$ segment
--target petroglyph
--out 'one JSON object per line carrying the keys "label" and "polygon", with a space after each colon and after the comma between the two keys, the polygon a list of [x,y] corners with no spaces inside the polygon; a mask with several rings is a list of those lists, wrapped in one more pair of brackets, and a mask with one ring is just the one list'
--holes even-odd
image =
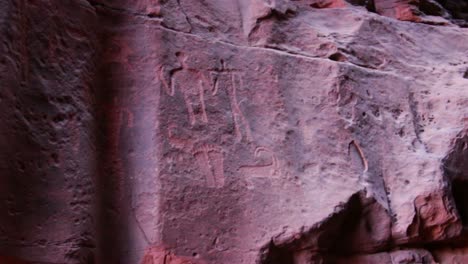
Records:
{"label": "petroglyph", "polygon": [[[173,78],[175,72],[180,70],[183,68],[178,68],[171,70],[168,72],[169,76],[169,78],[167,78],[166,77],[166,67],[162,65],[158,71],[158,77],[162,84],[162,87],[166,94],[167,94],[170,96],[174,96],[175,94],[175,90]],[[168,81],[167,79],[168,79],[170,80]]]}
{"label": "petroglyph", "polygon": [[[206,72],[189,68],[186,61],[189,57],[180,52],[176,54],[179,60],[181,66],[168,71],[165,66],[161,66],[158,72],[163,89],[168,96],[175,96],[177,91],[181,92],[186,106],[191,126],[193,126],[199,121],[203,123],[208,123],[209,118],[207,114],[205,99],[206,95],[215,96],[219,95],[219,89],[225,87],[230,103],[237,141],[239,141],[243,138],[243,134],[248,141],[252,141],[250,127],[240,108],[240,104],[237,99],[237,91],[243,87],[243,81],[240,70],[229,68],[223,60],[220,60],[221,64],[220,68],[211,69]],[[210,79],[206,78],[210,75]]]}
{"label": "petroglyph", "polygon": [[278,160],[276,154],[270,149],[266,147],[257,147],[254,153],[254,156],[257,161],[256,164],[250,165],[240,166],[239,171],[246,177],[247,185],[247,189],[254,189],[253,183],[253,179],[260,178],[272,178],[270,177],[276,178],[280,175],[279,170],[280,170]]}
{"label": "petroglyph", "polygon": [[367,188],[373,188],[372,186],[375,184],[371,178],[371,173],[369,173],[369,168],[368,161],[365,156],[363,151],[359,144],[356,140],[353,140],[349,143],[348,148],[348,155],[350,156],[351,160],[351,161],[354,165],[359,167],[361,171],[359,178],[360,183]]}
{"label": "petroglyph", "polygon": [[188,56],[183,53],[179,52],[176,55],[181,66],[169,71],[169,82],[165,76],[165,68],[163,65],[159,71],[159,75],[164,91],[170,96],[174,96],[177,90],[178,90],[182,93],[189,118],[190,123],[192,126],[196,124],[197,120],[201,121],[203,123],[207,123],[208,121],[205,104],[205,87],[209,87],[210,85],[206,77],[204,76],[202,71],[189,68],[186,63]]}
{"label": "petroglyph", "polygon": [[359,159],[359,160],[361,164],[363,173],[366,173],[368,170],[368,162],[364,155],[362,148],[359,145],[355,140],[354,140],[350,142],[348,148],[348,155],[349,155],[355,160]]}
{"label": "petroglyph", "polygon": [[228,67],[224,60],[220,60],[221,64],[221,68],[211,71],[210,74],[214,88],[213,89],[213,95],[216,95],[218,93],[220,84],[222,84],[226,87],[229,98],[232,111],[232,114],[235,126],[236,136],[239,141],[243,138],[241,128],[244,130],[245,136],[248,141],[251,141],[252,139],[250,127],[247,121],[240,108],[240,104],[237,99],[237,90],[243,87],[243,80],[240,71]]}
{"label": "petroglyph", "polygon": [[168,141],[171,146],[177,149],[181,150],[194,156],[197,161],[197,165],[205,178],[206,186],[210,188],[219,188],[223,186],[225,181],[224,172],[224,158],[222,148],[215,145],[205,144],[197,148],[195,142],[192,138],[186,138],[176,135],[175,131],[176,127],[172,123],[168,128]]}
{"label": "petroglyph", "polygon": [[169,144],[173,147],[180,150],[186,150],[191,153],[194,147],[194,143],[192,139],[188,138],[186,138],[176,135],[177,127],[175,124],[170,124],[167,129],[168,139]]}
{"label": "petroglyph", "polygon": [[207,187],[214,188],[219,188],[223,186],[225,181],[224,176],[224,159],[222,150],[219,147],[210,145],[204,145],[194,151],[193,154],[197,160],[200,168],[202,172],[205,176]]}

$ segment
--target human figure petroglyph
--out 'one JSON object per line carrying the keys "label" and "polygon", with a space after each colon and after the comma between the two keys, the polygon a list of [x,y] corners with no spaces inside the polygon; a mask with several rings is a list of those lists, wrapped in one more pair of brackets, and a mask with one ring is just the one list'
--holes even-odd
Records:
{"label": "human figure petroglyph", "polygon": [[268,162],[257,164],[241,166],[239,169],[246,177],[247,185],[247,189],[253,189],[253,179],[257,178],[261,178],[278,177],[279,175],[279,163],[276,154],[270,149],[266,147],[257,147],[254,153],[254,157],[258,160],[269,160]]}
{"label": "human figure petroglyph", "polygon": [[[249,125],[241,110],[237,95],[239,88],[243,87],[243,82],[241,71],[236,69],[230,68],[226,65],[225,61],[221,59],[217,67],[204,70],[193,69],[188,65],[187,61],[189,57],[183,53],[179,52],[176,55],[179,61],[179,66],[168,71],[164,66],[160,68],[159,76],[163,89],[168,96],[175,97],[177,94],[182,95],[187,109],[190,123],[190,129],[199,122],[207,124],[209,120],[205,104],[215,102],[214,99],[219,98],[224,98],[229,101],[229,105],[231,109],[232,121],[234,125],[235,139],[238,141],[245,139],[252,142],[252,138]],[[194,156],[201,173],[205,176],[207,186],[211,188],[219,188],[223,186],[225,181],[224,172],[224,152],[221,147],[196,137],[192,134],[188,135],[178,135],[182,130],[178,129],[174,122],[168,126],[167,134],[168,136],[168,141],[171,146],[184,152]],[[259,148],[254,155],[260,155],[266,150]],[[204,132],[209,133],[210,126],[206,126]]]}
{"label": "human figure petroglyph", "polygon": [[[232,112],[232,117],[235,128],[236,138],[240,141],[243,137],[242,129],[244,131],[244,135],[248,142],[252,140],[249,124],[241,110],[239,102],[237,98],[237,92],[243,85],[243,81],[240,70],[229,68],[226,64],[224,60],[220,60],[221,67],[204,72],[200,70],[190,68],[187,63],[188,56],[182,53],[176,53],[180,66],[169,71],[169,77],[165,77],[166,70],[164,66],[160,67],[159,76],[163,88],[169,96],[174,96],[178,90],[182,93],[188,113],[190,122],[193,127],[199,119],[203,123],[208,123],[208,117],[206,109],[206,96],[217,96],[221,88],[225,87],[229,99]],[[207,78],[209,75],[211,79]]]}
{"label": "human figure petroglyph", "polygon": [[178,90],[182,93],[189,117],[189,121],[192,126],[196,124],[197,120],[201,121],[203,123],[207,123],[208,121],[205,104],[205,88],[210,87],[209,81],[204,75],[202,71],[190,68],[188,66],[186,62],[189,57],[183,53],[179,52],[176,55],[179,61],[180,67],[174,69],[170,71],[170,82],[164,76],[165,69],[163,65],[160,70],[160,77],[163,88],[168,95],[174,96],[177,90]]}

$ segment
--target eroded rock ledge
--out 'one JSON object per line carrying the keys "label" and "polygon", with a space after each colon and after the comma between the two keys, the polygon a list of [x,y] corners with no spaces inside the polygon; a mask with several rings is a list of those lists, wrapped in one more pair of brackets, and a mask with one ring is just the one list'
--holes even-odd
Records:
{"label": "eroded rock ledge", "polygon": [[281,234],[274,238],[264,248],[261,254],[259,263],[266,264],[303,264],[326,263],[406,263],[464,263],[468,258],[464,252],[468,251],[467,214],[468,197],[466,192],[468,141],[466,134],[460,134],[455,138],[452,149],[444,160],[442,166],[445,172],[446,188],[429,194],[418,196],[414,201],[415,216],[405,233],[396,237],[392,234],[392,224],[395,220],[389,212],[363,191],[352,195],[347,202],[337,207],[334,213],[322,222],[308,230],[304,230],[298,233],[285,235]]}

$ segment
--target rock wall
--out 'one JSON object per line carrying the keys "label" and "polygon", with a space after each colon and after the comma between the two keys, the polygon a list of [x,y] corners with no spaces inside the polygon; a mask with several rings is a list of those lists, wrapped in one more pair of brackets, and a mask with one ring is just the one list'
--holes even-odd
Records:
{"label": "rock wall", "polygon": [[0,3],[0,30],[3,40],[0,46],[0,212],[0,263],[245,264],[380,263],[468,263],[468,104],[468,2],[451,0],[139,0],[5,0]]}

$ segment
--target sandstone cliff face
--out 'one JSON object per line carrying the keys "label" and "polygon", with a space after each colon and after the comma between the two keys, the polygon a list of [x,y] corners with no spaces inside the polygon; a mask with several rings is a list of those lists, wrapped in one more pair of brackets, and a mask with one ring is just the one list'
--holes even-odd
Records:
{"label": "sandstone cliff face", "polygon": [[32,263],[213,264],[410,263],[468,263],[468,114],[468,57],[467,2],[451,0],[199,0],[64,0],[7,0],[0,3],[0,30],[3,37],[0,47],[0,117],[0,263]]}

